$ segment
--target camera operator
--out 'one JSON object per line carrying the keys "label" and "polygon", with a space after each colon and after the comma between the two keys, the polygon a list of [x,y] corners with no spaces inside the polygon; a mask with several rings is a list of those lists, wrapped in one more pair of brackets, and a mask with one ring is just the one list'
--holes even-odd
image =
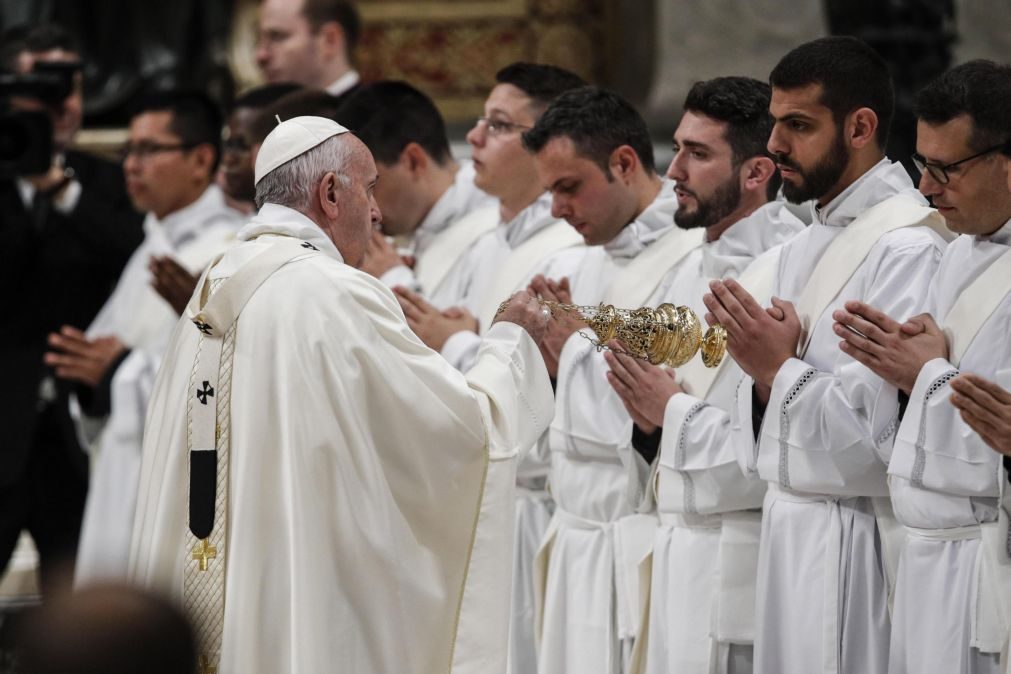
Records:
{"label": "camera operator", "polygon": [[[71,149],[82,118],[82,75],[79,54],[68,34],[54,25],[8,30],[0,38],[0,67],[6,72],[0,91],[0,252],[0,286],[4,291],[4,310],[0,314],[0,424],[5,440],[0,446],[0,574],[6,566],[22,530],[27,528],[39,550],[41,584],[44,594],[69,583],[87,489],[87,460],[78,443],[68,407],[69,384],[55,380],[43,361],[48,334],[65,324],[88,325],[107,299],[132,251],[142,240],[141,216],[132,208],[126,193],[122,170],[117,164]],[[32,124],[19,125],[34,112],[44,133],[31,135]],[[51,139],[44,132],[51,125]]]}

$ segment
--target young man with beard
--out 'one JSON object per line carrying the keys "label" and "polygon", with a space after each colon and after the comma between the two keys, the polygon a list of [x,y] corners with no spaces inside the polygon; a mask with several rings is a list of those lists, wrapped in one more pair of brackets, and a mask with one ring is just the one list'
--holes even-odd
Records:
{"label": "young man with beard", "polygon": [[484,114],[466,136],[471,145],[476,186],[499,200],[497,226],[478,240],[471,248],[466,259],[452,269],[441,282],[440,292],[456,299],[455,305],[442,311],[406,286],[395,288],[410,326],[428,346],[439,351],[462,372],[468,370],[480,343],[480,337],[489,326],[500,302],[518,289],[524,289],[536,273],[567,276],[581,259],[580,237],[551,213],[550,200],[537,176],[533,158],[522,148],[521,133],[534,125],[551,102],[563,92],[586,85],[577,75],[555,66],[518,62],[505,67],[496,74],[496,83],[484,105]]}
{"label": "young man with beard", "polygon": [[814,199],[814,223],[783,247],[771,308],[765,309],[736,281],[714,282],[705,300],[710,320],[727,328],[729,352],[744,372],[731,422],[748,468],[768,483],[763,510],[756,604],[755,670],[762,674],[810,674],[814,672],[885,673],[889,659],[888,572],[893,549],[884,524],[891,522],[885,464],[900,409],[898,391],[838,349],[831,313],[846,301],[859,298],[902,320],[919,312],[944,247],[943,220],[915,189],[902,167],[882,155],[895,99],[887,66],[874,50],[852,37],[830,37],[809,42],[789,52],[771,72],[773,129],[768,146],[783,175],[785,196],[793,202]]}
{"label": "young man with beard", "polygon": [[[660,523],[653,540],[648,624],[641,626],[635,652],[644,656],[643,670],[655,674],[670,672],[747,672],[751,670],[755,582],[761,506],[766,484],[741,468],[731,432],[730,413],[741,371],[729,357],[720,368],[711,371],[696,358],[675,372],[617,352],[606,352],[608,379],[636,426],[632,439],[638,451],[627,458],[636,464],[635,495],[644,493],[640,511],[658,510]],[[706,241],[666,275],[661,291],[648,304],[686,304],[702,317],[706,311],[702,300],[711,279],[734,278],[766,303],[779,262],[779,245],[804,229],[803,224],[775,196],[781,181],[766,148],[771,128],[769,85],[746,77],[723,77],[693,85],[683,105],[685,113],[674,135],[675,156],[666,175],[675,180],[679,206],[673,220],[681,229],[704,228]]]}
{"label": "young man with beard", "polygon": [[[557,313],[541,346],[550,370],[557,379],[555,417],[546,439],[550,454],[549,484],[557,507],[535,561],[539,642],[538,671],[562,674],[623,671],[639,614],[637,589],[626,574],[635,579],[635,563],[648,549],[656,519],[635,514],[625,498],[624,471],[617,452],[629,417],[605,382],[606,365],[592,343],[577,333],[588,328],[578,320]],[[703,231],[689,232],[673,226],[676,203],[673,183],[657,175],[649,132],[643,119],[627,101],[604,89],[584,88],[560,96],[523,140],[534,157],[540,182],[551,194],[553,215],[564,218],[591,247],[578,271],[569,279],[535,278],[531,289],[549,300],[594,305],[601,301],[624,307],[640,307],[656,292],[666,272],[703,242]]]}
{"label": "young man with beard", "polygon": [[951,381],[962,371],[1008,383],[1011,370],[1008,336],[1011,331],[1011,196],[1007,158],[998,152],[1011,140],[1011,66],[974,60],[951,69],[917,95],[917,154],[912,158],[922,173],[919,188],[943,215],[950,229],[961,234],[946,250],[930,290],[927,312],[903,325],[868,303],[851,302],[834,314],[841,349],[909,397],[888,462],[889,484],[896,518],[911,533],[900,557],[896,581],[889,671],[893,674],[930,671],[970,674],[999,672],[998,655],[1006,643],[1007,628],[994,619],[1009,585],[1000,586],[998,567],[979,563],[1007,555],[1007,535],[997,535],[1000,488],[1007,481],[998,456],[962,420],[948,400],[952,395]]}
{"label": "young man with beard", "polygon": [[[404,81],[381,81],[364,85],[343,103],[336,118],[369,147],[375,159],[379,175],[375,197],[383,214],[380,230],[375,231],[359,269],[379,279],[389,287],[403,286],[419,293],[440,310],[457,305],[461,300],[451,284],[443,283],[457,264],[462,264],[478,239],[498,224],[498,204],[493,198],[475,185],[473,162],[453,159],[444,121],[432,99]],[[408,266],[387,236],[408,238],[413,265]]]}

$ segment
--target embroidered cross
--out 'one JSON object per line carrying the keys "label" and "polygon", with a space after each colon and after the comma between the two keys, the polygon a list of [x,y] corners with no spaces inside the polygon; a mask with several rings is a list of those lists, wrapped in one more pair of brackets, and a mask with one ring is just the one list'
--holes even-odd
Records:
{"label": "embroidered cross", "polygon": [[198,674],[217,674],[217,668],[206,656],[202,655],[198,659]]}
{"label": "embroidered cross", "polygon": [[208,543],[208,539],[204,538],[201,543],[195,546],[192,551],[192,559],[199,562],[199,568],[201,572],[208,570],[208,561],[216,558],[217,552],[216,547]]}
{"label": "embroidered cross", "polygon": [[202,655],[198,659],[198,674],[217,674],[217,668],[206,656]]}
{"label": "embroidered cross", "polygon": [[306,241],[301,244],[301,247],[312,250],[316,251],[320,250],[317,247],[310,243]]}
{"label": "embroidered cross", "polygon": [[209,386],[209,381],[204,379],[202,387],[204,388],[197,390],[196,395],[201,404],[206,405],[207,403],[207,399],[214,396],[214,388]]}
{"label": "embroidered cross", "polygon": [[210,335],[213,329],[211,325],[207,323],[203,322],[198,319],[193,319],[193,322],[200,332],[206,335]]}

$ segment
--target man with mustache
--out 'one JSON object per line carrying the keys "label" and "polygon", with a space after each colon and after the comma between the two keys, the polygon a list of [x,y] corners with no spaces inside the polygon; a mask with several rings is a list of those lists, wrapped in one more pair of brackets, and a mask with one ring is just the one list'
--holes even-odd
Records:
{"label": "man with mustache", "polygon": [[898,390],[839,350],[831,315],[846,299],[867,301],[902,321],[920,311],[944,247],[943,219],[925,203],[902,167],[882,154],[894,105],[893,88],[886,64],[870,47],[853,37],[829,37],[806,43],[789,52],[772,71],[770,111],[775,120],[768,146],[781,170],[785,196],[793,202],[815,199],[813,224],[783,247],[772,307],[764,308],[735,281],[714,282],[705,300],[711,320],[727,327],[729,353],[747,375],[740,382],[731,425],[745,449],[740,458],[768,484],[763,510],[756,602],[755,671],[764,674],[810,674],[814,672],[884,673],[888,665],[889,630],[887,562],[895,561],[886,525],[891,523],[885,467],[900,408]]}
{"label": "man with mustache", "polygon": [[[606,377],[636,425],[631,439],[638,452],[627,457],[636,463],[636,493],[645,494],[639,510],[657,510],[661,522],[653,541],[648,625],[640,630],[646,672],[750,672],[755,581],[761,506],[766,483],[740,469],[730,428],[730,411],[741,372],[729,357],[721,368],[708,371],[697,358],[674,372],[616,352],[603,354],[611,369]],[[770,85],[745,77],[723,77],[694,85],[684,103],[685,112],[674,135],[675,156],[666,175],[675,180],[679,206],[673,221],[682,229],[704,228],[706,241],[667,274],[660,294],[648,303],[688,304],[700,317],[706,312],[702,300],[711,279],[736,278],[765,302],[777,269],[779,245],[803,230],[803,224],[775,196],[781,182],[766,148],[773,121],[768,114]]]}
{"label": "man with mustache", "polygon": [[999,672],[998,655],[1005,646],[1008,627],[991,618],[1001,612],[993,600],[1001,596],[1007,603],[1010,577],[1001,586],[999,566],[990,564],[1008,555],[1006,532],[999,532],[1000,497],[1007,481],[998,457],[961,418],[948,399],[961,400],[954,379],[962,371],[1008,384],[1011,372],[1008,338],[1011,321],[1011,200],[1008,157],[1000,153],[1011,140],[1011,66],[980,60],[959,65],[936,79],[918,94],[915,108],[918,118],[915,163],[922,173],[919,188],[941,212],[951,230],[961,235],[948,246],[932,284],[925,313],[904,326],[869,303],[851,302],[834,314],[841,349],[904,393],[909,401],[898,429],[888,465],[891,499],[897,519],[911,534],[902,551],[896,581],[889,669],[892,674],[931,671],[965,674]]}

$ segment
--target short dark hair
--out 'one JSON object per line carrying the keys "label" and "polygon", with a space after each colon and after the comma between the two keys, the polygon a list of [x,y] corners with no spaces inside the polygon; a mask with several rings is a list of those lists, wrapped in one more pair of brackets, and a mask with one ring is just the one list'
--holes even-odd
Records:
{"label": "short dark hair", "polygon": [[71,34],[61,26],[54,24],[43,24],[35,26],[17,26],[6,29],[0,36],[0,68],[13,73],[16,69],[17,57],[23,52],[37,53],[57,49],[78,53],[79,49],[77,42]]}
{"label": "short dark hair", "polygon": [[352,52],[358,42],[361,32],[361,19],[354,2],[343,0],[304,0],[302,12],[313,31],[317,31],[323,24],[333,21],[338,23],[344,31],[348,53]]}
{"label": "short dark hair", "polygon": [[149,93],[141,98],[132,108],[131,119],[148,112],[170,112],[172,117],[169,130],[180,138],[181,143],[191,147],[206,144],[213,148],[215,158],[210,171],[216,170],[221,154],[223,117],[220,109],[208,95],[199,91],[166,90]]}
{"label": "short dark hair", "polygon": [[887,64],[877,51],[859,39],[849,36],[831,36],[805,43],[792,50],[783,57],[770,74],[770,84],[774,89],[791,90],[815,84],[822,85],[821,103],[831,111],[834,121],[839,124],[854,110],[865,107],[874,111],[879,119],[875,138],[882,151],[886,146],[895,105],[894,89]]}
{"label": "short dark hair", "polygon": [[499,70],[495,77],[497,83],[513,85],[525,93],[534,103],[534,116],[538,117],[558,96],[567,91],[586,86],[587,83],[576,74],[557,66],[525,62],[516,62]]}
{"label": "short dark hair", "polygon": [[971,149],[979,151],[1005,143],[1004,153],[1011,154],[1011,66],[981,59],[977,59],[954,67],[936,78],[917,94],[913,111],[921,121],[935,125],[943,124],[963,114],[967,115],[972,121]]}
{"label": "short dark hair", "polygon": [[233,101],[233,109],[238,108],[260,109],[275,102],[286,95],[301,89],[301,85],[289,82],[269,83],[247,90]]}
{"label": "short dark hair", "polygon": [[631,146],[648,173],[655,173],[655,163],[652,143],[646,123],[633,106],[620,96],[610,91],[594,87],[584,87],[561,94],[547,109],[532,129],[523,134],[523,142],[528,151],[535,153],[540,152],[553,138],[566,137],[570,139],[580,155],[598,164],[610,178],[609,159],[614,150],[623,145]]}
{"label": "short dark hair", "polygon": [[250,126],[251,139],[253,143],[261,143],[278,124],[276,117],[284,121],[299,116],[318,116],[336,120],[336,116],[340,100],[322,90],[312,89],[299,89],[283,96],[273,102],[262,107]]}
{"label": "short dark hair", "polygon": [[413,142],[422,147],[437,163],[442,164],[451,159],[451,155],[445,122],[432,100],[421,91],[403,81],[379,81],[363,85],[343,102],[337,113],[337,121],[355,133],[370,150],[376,160],[386,165],[396,163],[405,147]]}
{"label": "short dark hair", "polygon": [[[695,83],[690,89],[683,106],[685,112],[694,112],[727,124],[724,138],[732,150],[734,166],[738,166],[746,160],[755,157],[770,157],[767,147],[774,121],[769,113],[771,88],[768,84],[752,78],[729,75]],[[778,172],[774,172],[767,186],[768,197],[773,199],[782,181]]]}

